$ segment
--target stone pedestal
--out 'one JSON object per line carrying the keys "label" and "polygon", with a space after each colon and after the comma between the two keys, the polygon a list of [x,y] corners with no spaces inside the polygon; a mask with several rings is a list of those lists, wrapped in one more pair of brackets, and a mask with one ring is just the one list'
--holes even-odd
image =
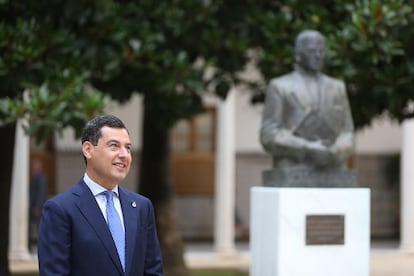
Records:
{"label": "stone pedestal", "polygon": [[262,172],[262,181],[264,186],[271,187],[316,187],[320,188],[333,187],[338,187],[357,188],[357,174],[355,171],[343,168],[326,168],[322,170],[318,170],[308,166],[302,165],[293,165],[289,166],[269,169]]}
{"label": "stone pedestal", "polygon": [[403,121],[402,128],[403,135],[402,139],[401,162],[401,232],[400,247],[402,251],[409,253],[414,253],[414,189],[413,183],[414,177],[413,163],[414,161],[414,146],[413,142],[414,136],[414,119],[409,119]]}
{"label": "stone pedestal", "polygon": [[251,254],[250,276],[257,276],[350,276],[369,276],[370,224],[370,191],[366,188],[292,188],[252,187],[251,192],[250,250]]}

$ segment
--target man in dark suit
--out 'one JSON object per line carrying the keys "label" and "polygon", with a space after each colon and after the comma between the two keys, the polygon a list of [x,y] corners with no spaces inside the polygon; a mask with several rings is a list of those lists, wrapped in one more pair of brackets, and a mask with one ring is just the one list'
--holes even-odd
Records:
{"label": "man in dark suit", "polygon": [[[151,202],[146,198],[118,185],[128,174],[132,161],[131,150],[131,144],[128,131],[121,120],[114,116],[104,115],[93,119],[86,124],[82,134],[82,151],[86,164],[86,172],[79,182],[69,189],[47,201],[44,205],[39,230],[38,254],[39,262],[39,271],[41,276],[60,275],[87,276],[100,275],[163,276],[162,259],[155,224],[154,212]],[[116,231],[110,224],[115,217],[118,224]]]}
{"label": "man in dark suit", "polygon": [[283,168],[295,166],[302,166],[310,169],[337,168],[344,166],[347,160],[353,152],[354,146],[353,122],[344,83],[340,80],[327,76],[321,72],[324,63],[325,53],[325,39],[319,32],[312,30],[305,30],[297,36],[295,46],[295,53],[296,67],[294,71],[285,75],[272,79],[269,83],[265,101],[260,139],[265,150],[273,155],[274,168]]}
{"label": "man in dark suit", "polygon": [[29,191],[29,250],[32,251],[34,246],[37,244],[38,234],[38,228],[42,207],[47,198],[47,180],[45,175],[43,172],[43,164],[41,160],[37,158],[34,158],[31,163],[31,170],[32,174]]}

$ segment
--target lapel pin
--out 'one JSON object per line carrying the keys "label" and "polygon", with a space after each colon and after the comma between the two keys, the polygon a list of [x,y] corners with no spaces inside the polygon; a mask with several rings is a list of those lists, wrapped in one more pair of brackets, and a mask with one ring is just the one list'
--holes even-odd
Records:
{"label": "lapel pin", "polygon": [[136,208],[135,207],[137,206],[135,201],[133,202],[132,203],[132,207]]}

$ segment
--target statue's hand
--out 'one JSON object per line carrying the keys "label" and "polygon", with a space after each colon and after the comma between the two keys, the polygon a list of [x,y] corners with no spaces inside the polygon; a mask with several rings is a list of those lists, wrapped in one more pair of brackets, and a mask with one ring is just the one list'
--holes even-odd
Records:
{"label": "statue's hand", "polygon": [[308,150],[317,152],[321,152],[326,151],[328,150],[326,146],[324,144],[322,140],[317,140],[313,141],[309,141],[307,144],[307,146]]}
{"label": "statue's hand", "polygon": [[317,167],[327,167],[332,165],[334,161],[333,155],[323,141],[319,140],[315,141],[309,142],[308,147],[307,157],[308,161],[309,161]]}

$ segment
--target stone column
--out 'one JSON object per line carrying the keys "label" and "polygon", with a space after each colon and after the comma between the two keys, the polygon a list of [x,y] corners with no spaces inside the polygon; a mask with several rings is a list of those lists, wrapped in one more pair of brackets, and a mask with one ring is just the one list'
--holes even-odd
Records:
{"label": "stone column", "polygon": [[28,218],[29,184],[29,137],[24,134],[21,121],[19,121],[16,127],[16,131],[14,153],[14,158],[12,176],[11,198],[10,215],[10,235],[9,258],[15,260],[26,260],[31,258],[28,249]]}
{"label": "stone column", "polygon": [[401,159],[401,210],[401,232],[400,247],[402,251],[414,252],[414,141],[414,119],[408,119],[402,122],[402,136]]}
{"label": "stone column", "polygon": [[235,250],[235,233],[234,229],[235,213],[235,133],[234,107],[235,103],[235,91],[231,90],[227,96],[226,100],[219,102],[217,110],[217,123],[215,175],[215,205],[214,228],[214,244],[216,252],[220,254],[232,254]]}

